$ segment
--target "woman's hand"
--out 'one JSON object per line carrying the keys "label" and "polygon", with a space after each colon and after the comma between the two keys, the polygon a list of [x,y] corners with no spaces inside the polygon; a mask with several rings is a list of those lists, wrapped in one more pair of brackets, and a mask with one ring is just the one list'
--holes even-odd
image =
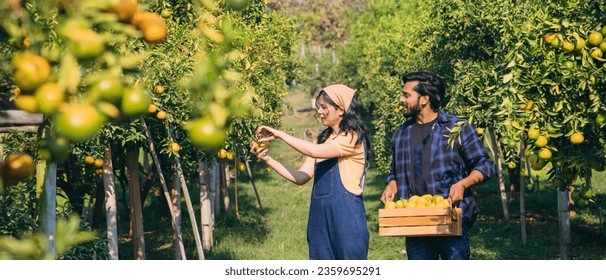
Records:
{"label": "woman's hand", "polygon": [[254,141],[249,144],[250,149],[250,152],[263,161],[266,162],[269,160],[268,149],[269,145],[268,142],[259,142]]}
{"label": "woman's hand", "polygon": [[255,135],[257,139],[257,142],[268,142],[274,140],[279,137],[277,135],[280,131],[276,129],[272,128],[268,126],[262,125],[257,128]]}

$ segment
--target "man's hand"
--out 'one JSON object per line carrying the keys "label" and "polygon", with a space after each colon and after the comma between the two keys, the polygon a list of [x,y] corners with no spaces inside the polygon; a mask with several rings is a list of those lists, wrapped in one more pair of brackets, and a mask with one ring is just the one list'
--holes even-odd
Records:
{"label": "man's hand", "polygon": [[465,187],[462,183],[459,182],[454,184],[450,187],[450,191],[448,199],[451,203],[456,204],[460,201],[464,199],[463,198]]}
{"label": "man's hand", "polygon": [[385,204],[390,201],[393,201],[395,196],[397,193],[398,192],[397,187],[395,181],[390,181],[383,192],[381,197],[381,201]]}

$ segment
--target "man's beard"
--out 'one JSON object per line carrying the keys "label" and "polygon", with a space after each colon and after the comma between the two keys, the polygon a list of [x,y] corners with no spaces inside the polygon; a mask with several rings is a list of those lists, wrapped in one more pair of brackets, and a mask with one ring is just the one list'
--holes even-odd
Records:
{"label": "man's beard", "polygon": [[421,107],[419,102],[420,100],[420,98],[419,98],[414,106],[413,106],[409,111],[407,106],[404,106],[403,115],[406,118],[415,117],[420,113],[422,108]]}

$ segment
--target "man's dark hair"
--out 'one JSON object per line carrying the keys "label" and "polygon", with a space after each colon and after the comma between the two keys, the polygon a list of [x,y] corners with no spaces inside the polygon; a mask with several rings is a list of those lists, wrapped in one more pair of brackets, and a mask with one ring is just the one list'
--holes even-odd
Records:
{"label": "man's dark hair", "polygon": [[445,85],[442,79],[438,76],[432,73],[420,71],[421,72],[413,72],[405,74],[402,78],[403,82],[404,83],[412,81],[419,81],[419,83],[415,86],[414,90],[421,95],[425,95],[429,96],[430,107],[435,111],[436,111],[441,107],[444,100],[445,92]]}

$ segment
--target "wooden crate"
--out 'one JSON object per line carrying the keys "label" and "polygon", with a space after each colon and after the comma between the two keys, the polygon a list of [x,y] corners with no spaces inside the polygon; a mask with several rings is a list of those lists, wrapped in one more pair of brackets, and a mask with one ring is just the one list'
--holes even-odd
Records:
{"label": "wooden crate", "polygon": [[379,209],[379,236],[403,236],[407,237],[418,236],[460,236],[462,232],[461,208],[452,209],[448,207],[432,207],[430,208],[411,208],[389,209]]}

